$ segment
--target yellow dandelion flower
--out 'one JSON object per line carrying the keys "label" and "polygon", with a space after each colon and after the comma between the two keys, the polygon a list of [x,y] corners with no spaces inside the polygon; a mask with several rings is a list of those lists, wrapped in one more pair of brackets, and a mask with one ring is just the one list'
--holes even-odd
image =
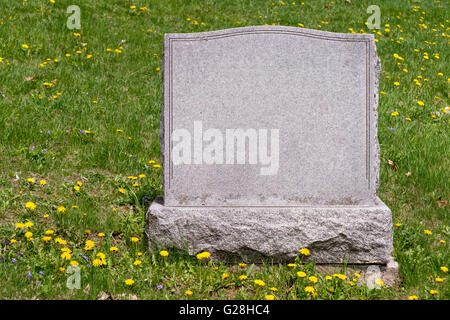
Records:
{"label": "yellow dandelion flower", "polygon": [[71,254],[68,252],[64,252],[61,254],[61,258],[64,260],[69,260],[71,258]]}
{"label": "yellow dandelion flower", "polygon": [[301,278],[302,278],[306,277],[306,273],[302,271],[298,271],[300,272],[297,272],[297,276]]}
{"label": "yellow dandelion flower", "polygon": [[310,286],[306,286],[308,287],[305,287],[304,291],[308,293],[314,293],[315,291],[314,287]]}
{"label": "yellow dandelion flower", "polygon": [[57,208],[57,212],[62,213],[66,211],[66,208],[63,206],[61,206]]}
{"label": "yellow dandelion flower", "polygon": [[27,221],[24,225],[24,227],[29,228],[33,226],[33,223],[31,221]]}
{"label": "yellow dandelion flower", "polygon": [[40,179],[40,184],[42,185],[46,185],[47,184],[46,180],[42,179],[41,181]]}
{"label": "yellow dandelion flower", "polygon": [[31,238],[33,235],[33,233],[31,232],[26,232],[25,235],[26,238]]}
{"label": "yellow dandelion flower", "polygon": [[134,243],[138,242],[139,240],[139,238],[135,237],[131,237],[131,241]]}
{"label": "yellow dandelion flower", "polygon": [[189,296],[193,294],[194,293],[190,290],[186,290],[188,291],[185,291],[185,295],[188,295]]}
{"label": "yellow dandelion flower", "polygon": [[286,265],[291,268],[296,267],[296,264],[294,263],[290,263]]}
{"label": "yellow dandelion flower", "polygon": [[246,275],[240,275],[239,278],[239,280],[244,280],[248,279],[248,276]]}
{"label": "yellow dandelion flower", "polygon": [[135,282],[134,280],[130,279],[126,279],[125,282],[126,285],[129,286],[133,285]]}
{"label": "yellow dandelion flower", "polygon": [[135,262],[134,260],[134,265],[138,266],[142,264],[142,261],[140,260],[136,260]]}
{"label": "yellow dandelion flower", "polygon": [[447,267],[443,266],[439,268],[444,272],[447,273],[449,269]]}
{"label": "yellow dandelion flower", "polygon": [[169,255],[168,251],[164,250],[161,250],[159,254],[163,257],[167,257]]}
{"label": "yellow dandelion flower", "polygon": [[310,253],[309,249],[305,248],[302,248],[300,251],[301,254],[305,256],[311,255],[310,254]]}
{"label": "yellow dandelion flower", "polygon": [[344,280],[348,277],[346,275],[340,274],[334,274],[333,276],[342,280]]}
{"label": "yellow dandelion flower", "polygon": [[102,265],[103,264],[101,259],[95,259],[92,261],[92,265],[95,267],[98,267]]}
{"label": "yellow dandelion flower", "polygon": [[99,252],[95,255],[98,257],[103,260],[107,257],[106,256],[104,253]]}
{"label": "yellow dandelion flower", "polygon": [[200,260],[209,258],[211,254],[210,253],[205,251],[206,252],[202,252],[196,255],[197,259]]}
{"label": "yellow dandelion flower", "polygon": [[66,241],[61,238],[58,237],[54,239],[55,243],[61,244],[62,245],[66,245],[67,243]]}
{"label": "yellow dandelion flower", "polygon": [[275,299],[274,295],[265,295],[265,299],[268,300],[274,300]]}
{"label": "yellow dandelion flower", "polygon": [[257,280],[254,280],[254,283],[259,286],[261,286],[261,287],[266,285],[264,281],[259,279],[255,279]]}
{"label": "yellow dandelion flower", "polygon": [[86,240],[84,249],[90,251],[88,250],[92,250],[94,248],[95,244],[92,240]]}
{"label": "yellow dandelion flower", "polygon": [[16,229],[21,229],[25,227],[26,226],[22,223],[16,223],[15,226]]}
{"label": "yellow dandelion flower", "polygon": [[118,248],[116,247],[110,247],[110,252],[117,252],[118,250]]}

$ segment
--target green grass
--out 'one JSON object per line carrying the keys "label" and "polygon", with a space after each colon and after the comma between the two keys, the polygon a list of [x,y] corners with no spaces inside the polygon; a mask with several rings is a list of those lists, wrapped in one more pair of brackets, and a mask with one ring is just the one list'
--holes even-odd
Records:
{"label": "green grass", "polygon": [[[449,165],[450,146],[448,109],[449,97],[449,3],[445,1],[321,1],[304,0],[297,3],[265,0],[214,1],[208,0],[142,1],[108,0],[88,1],[58,0],[53,4],[47,0],[10,1],[0,0],[0,246],[0,299],[97,299],[101,294],[121,298],[158,299],[263,299],[270,293],[277,299],[404,299],[416,294],[421,299],[450,299],[448,275],[440,267],[450,267],[448,246],[449,236]],[[394,222],[402,225],[394,227],[394,257],[400,263],[401,283],[399,287],[369,290],[361,281],[341,280],[335,277],[328,281],[312,264],[247,266],[242,267],[197,260],[184,252],[170,249],[167,257],[149,253],[143,238],[145,213],[152,199],[162,193],[161,170],[148,161],[159,163],[159,118],[162,102],[161,71],[163,33],[205,31],[244,26],[267,24],[294,26],[337,32],[372,32],[364,24],[368,17],[366,7],[377,3],[381,9],[381,28],[376,36],[383,72],[380,85],[379,134],[381,149],[380,197],[393,210]],[[71,290],[66,287],[67,274],[59,269],[68,267],[70,261],[78,262],[81,272],[81,290]],[[81,30],[68,30],[66,8],[73,3],[81,8]],[[106,255],[106,265],[89,268],[99,251]],[[72,251],[70,260],[61,259],[63,246]],[[92,251],[83,249],[88,238],[96,243]],[[43,241],[45,230],[55,230],[50,241]],[[318,295],[308,295],[303,288],[313,285]],[[34,226],[16,229],[16,223],[32,222]],[[36,210],[25,209],[25,204],[30,201],[36,204]],[[260,278],[267,284],[260,288],[253,282]],[[301,269],[309,276],[302,279],[296,275]],[[26,241],[25,232],[33,232],[32,241]],[[58,237],[68,242],[64,245],[53,242]],[[318,278],[317,284],[307,280],[312,274]],[[73,190],[78,180],[83,183],[79,191]],[[133,279],[136,283],[127,287],[125,279]],[[110,252],[110,246],[118,247],[118,252]],[[128,179],[143,174],[146,178]],[[239,275],[247,275],[247,280],[240,280]],[[56,211],[61,206],[66,208],[65,212]]]}

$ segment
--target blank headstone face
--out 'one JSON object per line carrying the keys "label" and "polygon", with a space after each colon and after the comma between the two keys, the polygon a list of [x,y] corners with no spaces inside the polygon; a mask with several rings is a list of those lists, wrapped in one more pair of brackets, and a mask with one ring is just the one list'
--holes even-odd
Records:
{"label": "blank headstone face", "polygon": [[164,197],[166,206],[291,206],[314,205],[353,205],[370,204],[376,194],[379,164],[376,109],[377,103],[375,70],[378,62],[372,35],[341,34],[289,27],[248,27],[211,32],[190,34],[166,34],[164,45],[164,105],[162,119],[162,145],[164,176]]}

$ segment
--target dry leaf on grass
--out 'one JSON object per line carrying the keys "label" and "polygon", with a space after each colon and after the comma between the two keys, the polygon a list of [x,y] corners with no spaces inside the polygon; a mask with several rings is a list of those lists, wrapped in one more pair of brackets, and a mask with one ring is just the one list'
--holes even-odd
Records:
{"label": "dry leaf on grass", "polygon": [[391,169],[396,170],[397,170],[397,166],[396,165],[392,160],[388,160],[388,163],[391,168]]}
{"label": "dry leaf on grass", "polygon": [[448,205],[448,200],[442,200],[440,196],[436,202],[436,204],[440,207],[444,207]]}

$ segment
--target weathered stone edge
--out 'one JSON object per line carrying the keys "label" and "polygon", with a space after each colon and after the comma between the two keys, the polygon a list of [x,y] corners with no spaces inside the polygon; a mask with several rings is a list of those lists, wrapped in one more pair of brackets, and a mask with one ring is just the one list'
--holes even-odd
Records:
{"label": "weathered stone edge", "polygon": [[277,262],[293,261],[302,247],[307,247],[312,251],[309,259],[313,259],[318,263],[386,264],[390,261],[393,247],[392,230],[392,214],[388,207],[381,202],[376,206],[364,207],[167,207],[162,205],[161,199],[153,202],[147,213],[147,225],[145,231],[151,248],[156,246],[158,249],[174,247],[187,250],[191,255],[206,250],[212,254],[212,259],[234,262],[241,261],[259,263],[263,260]]}
{"label": "weathered stone edge", "polygon": [[234,34],[242,33],[246,33],[254,31],[264,31],[293,32],[301,34],[308,34],[318,36],[329,37],[339,39],[374,39],[374,34],[343,33],[333,32],[313,29],[296,27],[288,26],[269,26],[261,25],[259,26],[252,26],[232,28],[223,29],[211,31],[190,33],[169,33],[165,34],[165,40],[172,38],[197,38],[201,39],[203,38]]}

